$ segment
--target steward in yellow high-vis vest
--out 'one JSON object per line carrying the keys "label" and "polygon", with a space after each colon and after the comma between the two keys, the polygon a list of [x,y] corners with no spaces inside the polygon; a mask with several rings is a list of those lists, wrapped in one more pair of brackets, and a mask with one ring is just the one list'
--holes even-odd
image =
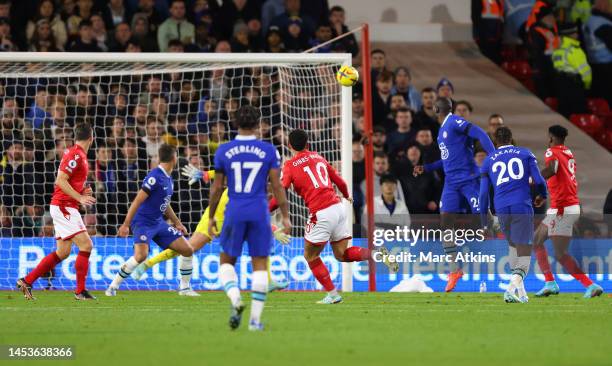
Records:
{"label": "steward in yellow high-vis vest", "polygon": [[590,89],[592,81],[592,72],[585,53],[582,49],[578,37],[578,28],[573,24],[568,24],[562,26],[559,32],[561,36],[560,46],[554,50],[552,56],[553,66],[556,72],[556,85],[557,97],[559,100],[559,112],[568,118],[570,114],[578,113],[583,113],[587,111],[586,96],[586,90]]}

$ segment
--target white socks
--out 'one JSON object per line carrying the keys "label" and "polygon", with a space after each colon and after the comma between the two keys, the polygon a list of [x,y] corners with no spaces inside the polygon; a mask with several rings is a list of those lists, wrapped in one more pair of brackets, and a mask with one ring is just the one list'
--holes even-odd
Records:
{"label": "white socks", "polygon": [[267,271],[254,271],[252,275],[252,296],[251,311],[250,322],[258,324],[260,323],[261,316],[266,298],[268,286],[268,275]]}
{"label": "white socks", "polygon": [[117,273],[110,286],[115,289],[118,289],[125,278],[129,277],[132,272],[139,264],[133,256],[126,261]]}
{"label": "white socks", "polygon": [[180,256],[179,259],[179,268],[181,277],[179,289],[182,290],[190,288],[190,281],[192,276],[193,270],[193,256],[188,257]]}
{"label": "white socks", "polygon": [[[517,251],[515,247],[511,246],[509,246],[509,256],[508,254],[510,268],[513,272],[512,273],[514,274],[514,270],[516,267],[516,263],[518,258],[517,255]],[[513,276],[512,275],[507,291],[511,293],[514,293],[516,289],[516,286],[512,280]]]}
{"label": "white socks", "polygon": [[526,293],[523,280],[529,271],[531,256],[521,256],[516,258],[516,264],[513,269],[512,274],[511,281],[511,285],[518,290],[519,297],[526,296]]}
{"label": "white socks", "polygon": [[237,275],[235,269],[231,264],[225,263],[220,266],[219,273],[219,278],[222,285],[227,295],[231,302],[232,306],[237,307],[240,303],[241,299],[240,292],[237,282]]}

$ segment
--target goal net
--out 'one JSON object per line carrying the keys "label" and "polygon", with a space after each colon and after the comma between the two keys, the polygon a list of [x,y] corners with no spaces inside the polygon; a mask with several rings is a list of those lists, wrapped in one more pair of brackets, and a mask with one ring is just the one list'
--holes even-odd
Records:
{"label": "goal net", "polygon": [[[132,239],[117,238],[116,233],[144,177],[157,163],[157,149],[163,143],[175,144],[179,151],[179,165],[173,174],[176,189],[171,204],[185,226],[193,233],[208,203],[210,184],[201,181],[191,186],[179,173],[182,166],[191,164],[203,170],[211,169],[217,147],[237,135],[232,116],[240,106],[248,104],[259,108],[262,116],[259,137],[276,145],[284,160],[290,156],[287,140],[289,131],[301,127],[309,132],[312,148],[328,159],[351,184],[351,145],[350,88],[342,88],[335,82],[335,72],[343,63],[350,63],[350,55],[338,54],[321,55],[301,54],[270,55],[260,54],[4,54],[0,55],[0,98],[2,125],[1,202],[0,288],[12,288],[16,279],[30,271],[43,256],[54,249],[53,226],[48,210],[58,166],[64,151],[74,143],[72,127],[85,121],[94,126],[95,142],[88,154],[90,169],[89,183],[94,190],[97,204],[81,212],[87,229],[94,241],[88,288],[104,289],[123,262],[132,255]],[[301,290],[317,289],[317,285],[303,257],[303,230],[308,214],[305,204],[292,191],[289,195],[294,240],[286,246],[276,242],[271,264],[273,279],[290,282],[290,289]],[[221,288],[217,278],[219,245],[215,242],[195,254],[193,284],[196,290]],[[175,289],[179,278],[177,259],[155,266],[140,282],[130,279],[125,282],[128,289]],[[55,272],[37,282],[37,286],[72,290],[75,278],[74,255],[56,268]],[[323,256],[338,287],[350,290],[350,270],[334,260],[331,251],[326,250]],[[250,259],[246,256],[239,264],[240,285],[247,288],[250,275]],[[152,243],[150,255],[156,255],[160,250]]]}

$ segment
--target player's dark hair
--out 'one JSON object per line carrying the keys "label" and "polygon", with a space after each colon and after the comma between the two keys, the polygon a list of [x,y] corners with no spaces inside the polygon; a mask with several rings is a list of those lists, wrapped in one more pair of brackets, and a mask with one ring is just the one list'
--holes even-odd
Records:
{"label": "player's dark hair", "polygon": [[494,134],[495,142],[496,142],[498,146],[510,144],[512,143],[512,133],[510,129],[506,126],[501,126],[496,129],[496,130]]}
{"label": "player's dark hair", "polygon": [[432,87],[426,87],[421,90],[421,94],[428,93],[432,93],[430,92],[437,93],[437,91]]}
{"label": "player's dark hair", "polygon": [[501,114],[495,113],[493,114],[491,114],[488,119],[490,122],[490,120],[495,118],[499,118],[503,120],[503,116]]}
{"label": "player's dark hair", "polygon": [[331,7],[329,13],[330,11],[330,14],[334,12],[345,12],[345,9],[341,6],[336,5]]}
{"label": "player's dark hair", "polygon": [[380,181],[379,179],[381,185],[384,183],[393,183],[397,184],[397,178],[394,174],[390,173],[385,173],[380,177]]}
{"label": "player's dark hair", "polygon": [[91,125],[88,123],[81,123],[76,126],[74,132],[75,140],[78,141],[85,141],[89,139],[93,135],[93,131]]}
{"label": "player's dark hair", "polygon": [[240,107],[235,114],[235,119],[237,127],[243,129],[254,129],[259,123],[260,117],[260,113],[258,109],[254,107],[249,105],[245,105]]}
{"label": "player's dark hair", "polygon": [[452,111],[453,109],[452,101],[448,98],[444,97],[440,97],[435,101],[434,108],[435,113],[440,114],[446,115]]}
{"label": "player's dark hair", "polygon": [[175,155],[176,151],[176,147],[172,145],[166,144],[162,144],[159,149],[158,152],[159,159],[160,163],[166,163],[172,161]]}
{"label": "player's dark hair", "polygon": [[304,130],[300,129],[296,129],[292,131],[291,131],[289,135],[289,142],[292,148],[297,151],[303,151],[306,147],[308,140],[308,136],[306,132]]}
{"label": "player's dark hair", "polygon": [[554,125],[550,127],[549,128],[549,134],[558,139],[561,141],[564,141],[568,135],[568,131],[565,127],[558,125]]}
{"label": "player's dark hair", "polygon": [[385,54],[385,52],[381,49],[375,49],[371,51],[371,55],[378,54],[386,55]]}

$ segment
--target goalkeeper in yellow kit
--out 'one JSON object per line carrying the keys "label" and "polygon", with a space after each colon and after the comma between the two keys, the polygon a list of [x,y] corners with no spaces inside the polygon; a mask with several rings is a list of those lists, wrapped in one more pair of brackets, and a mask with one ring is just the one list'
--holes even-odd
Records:
{"label": "goalkeeper in yellow kit", "polygon": [[[178,294],[182,296],[200,296],[198,293],[192,290],[190,283],[193,270],[193,257],[186,257],[180,256],[179,261],[179,266],[181,277]],[[209,208],[207,207],[191,238],[190,236],[189,243],[195,252],[199,250],[212,240],[208,233],[209,219]],[[140,279],[145,272],[150,268],[164,261],[169,260],[180,255],[171,249],[166,249],[155,256],[146,260],[142,263],[133,271],[132,276],[136,279]],[[214,170],[206,171],[202,171],[191,165],[187,165],[182,168],[182,175],[189,178],[189,186],[200,180],[202,180],[207,183],[213,178],[215,174]],[[228,192],[227,187],[223,192],[214,216],[218,227],[222,229],[225,215],[225,209],[229,201]],[[275,239],[284,244],[289,243],[291,237],[283,232],[282,228],[277,228],[273,225],[272,229]],[[268,265],[269,291],[283,289],[289,286],[287,282],[277,283],[271,278],[270,269],[270,265]],[[214,233],[214,237],[218,235],[220,231]]]}

